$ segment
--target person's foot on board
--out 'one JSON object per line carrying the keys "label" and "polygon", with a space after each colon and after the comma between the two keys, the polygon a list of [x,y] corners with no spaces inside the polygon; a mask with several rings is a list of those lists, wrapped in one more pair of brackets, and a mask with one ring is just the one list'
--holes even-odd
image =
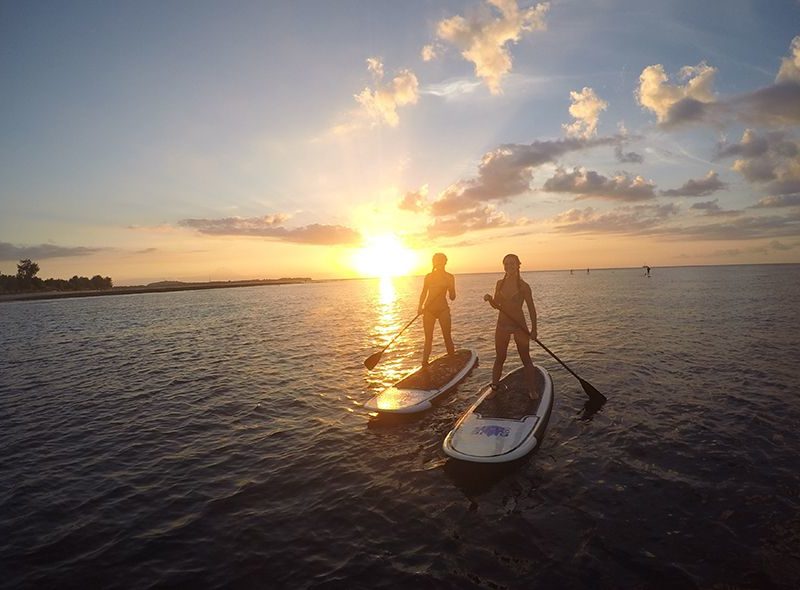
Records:
{"label": "person's foot on board", "polygon": [[502,392],[505,388],[503,385],[496,383],[491,383],[489,387],[490,387],[491,391],[486,397],[487,400],[491,400],[495,398],[498,393]]}

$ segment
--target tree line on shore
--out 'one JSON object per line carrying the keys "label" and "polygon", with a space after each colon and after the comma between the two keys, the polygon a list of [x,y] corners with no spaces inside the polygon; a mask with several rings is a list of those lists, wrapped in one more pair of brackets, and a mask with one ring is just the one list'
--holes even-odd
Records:
{"label": "tree line on shore", "polygon": [[18,262],[16,275],[7,275],[0,273],[0,293],[14,293],[36,291],[68,291],[91,290],[104,290],[111,289],[113,285],[111,277],[103,277],[97,274],[93,278],[74,276],[69,279],[42,279],[36,276],[40,269],[38,264],[29,259],[25,259]]}

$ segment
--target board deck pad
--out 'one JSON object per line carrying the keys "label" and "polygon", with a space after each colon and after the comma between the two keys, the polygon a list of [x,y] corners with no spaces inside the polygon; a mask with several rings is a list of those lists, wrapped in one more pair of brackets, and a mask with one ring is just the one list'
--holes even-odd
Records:
{"label": "board deck pad", "polygon": [[[506,386],[507,390],[498,392],[493,399],[484,399],[474,412],[486,418],[520,419],[524,416],[534,414],[539,401],[535,401],[528,395],[529,387],[523,371],[511,373],[506,379],[501,380],[501,384]],[[535,371],[537,392],[543,391],[544,385],[544,375],[539,371]]]}
{"label": "board deck pad", "polygon": [[393,385],[372,398],[364,404],[365,408],[373,411],[393,413],[412,413],[429,409],[433,400],[450,390],[466,377],[477,362],[477,354],[468,348],[455,351],[454,355],[443,355],[433,360],[425,367],[420,367]]}
{"label": "board deck pad", "polygon": [[462,370],[472,354],[471,350],[464,349],[456,351],[454,355],[446,355],[438,357],[428,364],[427,368],[422,368],[401,380],[394,386],[398,389],[437,389],[448,383],[458,372]]}

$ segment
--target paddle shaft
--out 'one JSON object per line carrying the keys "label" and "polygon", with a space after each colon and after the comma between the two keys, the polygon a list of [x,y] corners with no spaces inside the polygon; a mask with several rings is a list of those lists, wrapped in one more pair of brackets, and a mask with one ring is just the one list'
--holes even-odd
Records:
{"label": "paddle shaft", "polygon": [[379,352],[384,353],[392,343],[409,327],[423,314],[418,313],[412,320],[408,322],[394,338]]}

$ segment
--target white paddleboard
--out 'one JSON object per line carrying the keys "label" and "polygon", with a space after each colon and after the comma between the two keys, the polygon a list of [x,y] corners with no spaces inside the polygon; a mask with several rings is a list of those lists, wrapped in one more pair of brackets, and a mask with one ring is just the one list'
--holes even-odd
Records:
{"label": "white paddleboard", "polygon": [[547,370],[535,364],[537,388],[540,393],[539,402],[534,402],[528,395],[528,387],[521,367],[507,374],[500,382],[501,388],[491,400],[486,397],[492,392],[488,384],[480,393],[478,399],[458,421],[443,442],[443,451],[451,457],[466,461],[488,463],[508,462],[523,457],[535,448],[544,434],[554,401],[554,390],[552,380]]}
{"label": "white paddleboard", "polygon": [[478,359],[476,352],[468,349],[456,350],[455,355],[445,355],[437,358],[430,362],[427,367],[420,367],[390,387],[373,397],[364,404],[364,409],[385,413],[414,413],[428,410],[435,399],[449,391],[465,378],[475,365]]}

